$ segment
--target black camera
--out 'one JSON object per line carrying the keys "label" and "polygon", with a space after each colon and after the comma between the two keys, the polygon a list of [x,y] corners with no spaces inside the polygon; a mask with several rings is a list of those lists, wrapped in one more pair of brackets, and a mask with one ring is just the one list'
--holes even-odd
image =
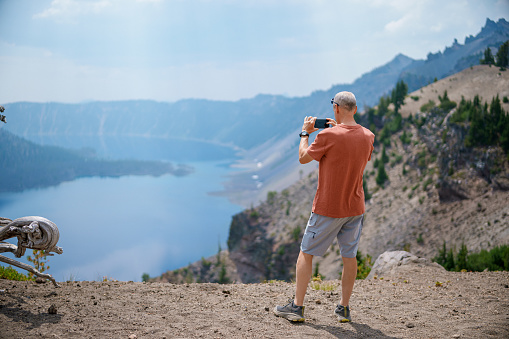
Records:
{"label": "black camera", "polygon": [[326,119],[316,119],[314,126],[316,128],[320,128],[318,129],[324,128],[328,128],[333,126],[329,124],[328,123],[328,118],[324,118]]}

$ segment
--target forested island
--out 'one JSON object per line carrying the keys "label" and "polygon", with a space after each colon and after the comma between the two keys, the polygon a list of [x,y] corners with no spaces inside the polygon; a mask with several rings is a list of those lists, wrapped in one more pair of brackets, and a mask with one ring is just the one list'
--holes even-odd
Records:
{"label": "forested island", "polygon": [[62,182],[69,181],[79,178],[96,176],[105,177],[118,177],[126,175],[143,175],[160,176],[166,174],[171,174],[177,176],[183,176],[193,172],[193,168],[186,165],[174,165],[168,162],[154,161],[122,160],[106,160],[98,158],[93,150],[87,149],[76,151],[54,146],[41,146],[14,135],[0,128],[0,192],[9,192],[22,191],[28,189],[46,187],[56,185]]}

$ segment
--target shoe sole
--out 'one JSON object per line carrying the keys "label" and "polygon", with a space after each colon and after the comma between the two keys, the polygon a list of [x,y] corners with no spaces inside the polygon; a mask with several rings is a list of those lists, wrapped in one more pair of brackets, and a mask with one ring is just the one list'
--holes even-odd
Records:
{"label": "shoe sole", "polygon": [[338,318],[339,322],[342,323],[351,322],[351,320],[343,317],[339,315],[334,311],[334,315]]}
{"label": "shoe sole", "polygon": [[305,320],[304,318],[297,315],[293,313],[289,313],[281,312],[277,311],[277,306],[273,311],[276,316],[284,318],[292,322],[304,322]]}

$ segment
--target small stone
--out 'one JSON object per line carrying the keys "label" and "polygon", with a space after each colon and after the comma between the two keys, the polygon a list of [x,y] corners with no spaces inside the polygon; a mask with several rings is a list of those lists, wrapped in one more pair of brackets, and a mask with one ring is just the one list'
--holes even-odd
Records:
{"label": "small stone", "polygon": [[135,339],[138,337],[134,334],[131,334],[131,336],[130,334],[128,338],[131,339]]}
{"label": "small stone", "polygon": [[415,326],[415,324],[411,323],[407,323],[406,326],[408,328],[414,328]]}
{"label": "small stone", "polygon": [[56,305],[52,304],[48,309],[48,313],[51,314],[57,314],[57,309]]}
{"label": "small stone", "polygon": [[39,284],[43,284],[47,282],[47,280],[46,279],[41,277],[37,277],[35,280],[35,282]]}
{"label": "small stone", "polygon": [[322,303],[321,300],[316,300],[315,303],[317,304],[321,304]]}
{"label": "small stone", "polygon": [[265,311],[269,312],[267,311],[269,311],[269,307],[265,307]]}

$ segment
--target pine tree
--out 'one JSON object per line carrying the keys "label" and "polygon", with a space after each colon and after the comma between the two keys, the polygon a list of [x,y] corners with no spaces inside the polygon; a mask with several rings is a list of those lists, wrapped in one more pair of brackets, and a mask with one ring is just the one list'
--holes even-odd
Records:
{"label": "pine tree", "polygon": [[466,245],[463,243],[462,242],[461,248],[457,256],[456,265],[456,269],[457,271],[461,271],[463,269],[467,269],[467,259],[468,251]]}
{"label": "pine tree", "polygon": [[484,64],[489,65],[495,64],[495,60],[490,48],[488,46],[484,52],[484,59],[482,59],[480,60],[480,64]]}
{"label": "pine tree", "polygon": [[399,108],[403,105],[405,97],[406,96],[408,91],[408,87],[406,83],[402,80],[400,80],[396,85],[396,87],[392,90],[391,95],[391,100],[394,105],[395,109],[395,113],[399,113]]}
{"label": "pine tree", "polygon": [[381,158],[380,157],[381,162],[385,163],[384,164],[389,162],[389,158],[386,152],[386,148],[384,144],[382,151]]}
{"label": "pine tree", "polygon": [[378,173],[376,178],[375,179],[376,182],[378,186],[383,186],[388,177],[387,173],[386,173],[383,161],[379,161],[378,168]]}
{"label": "pine tree", "polygon": [[497,51],[496,58],[496,66],[498,66],[502,68],[506,68],[508,66],[509,62],[509,40],[508,40],[500,46],[499,50]]}

